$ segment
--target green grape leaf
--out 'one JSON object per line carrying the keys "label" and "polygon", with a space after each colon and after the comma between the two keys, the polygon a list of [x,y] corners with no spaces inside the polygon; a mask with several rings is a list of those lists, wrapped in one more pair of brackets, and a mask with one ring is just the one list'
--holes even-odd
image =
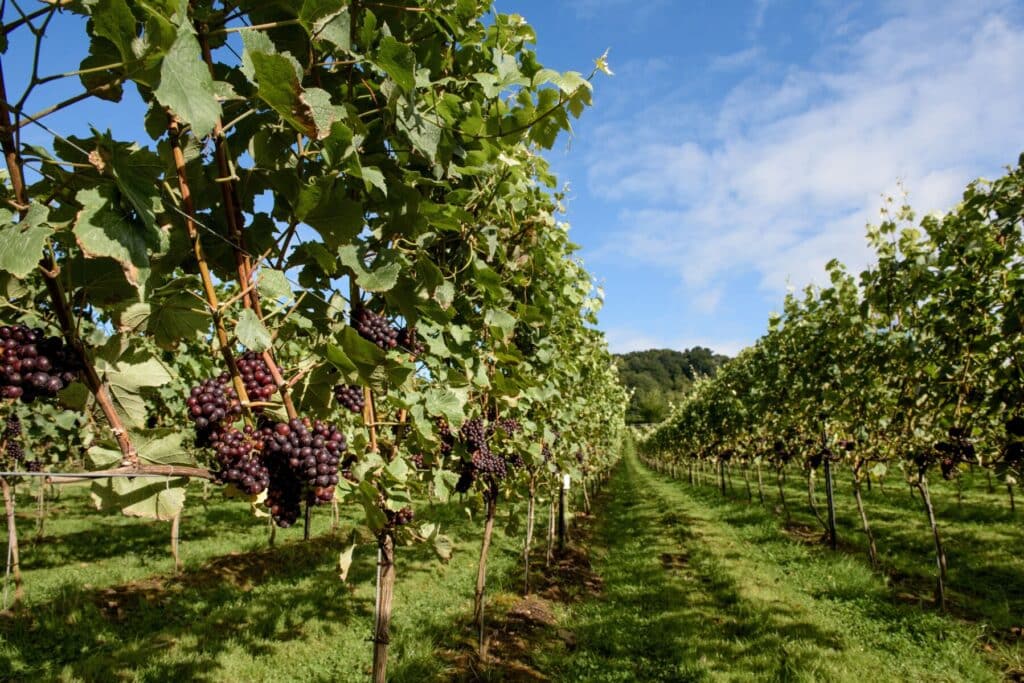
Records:
{"label": "green grape leaf", "polygon": [[172,520],[184,507],[188,478],[155,479],[148,477],[126,478],[120,477],[92,482],[91,496],[97,509],[120,509],[124,515],[164,521]]}
{"label": "green grape leaf", "polygon": [[9,211],[0,212],[0,270],[6,271],[19,279],[24,279],[37,268],[43,255],[43,249],[53,229],[41,223],[46,217],[46,208],[38,204],[33,204],[24,220],[18,223],[13,222]]}
{"label": "green grape leaf", "polygon": [[339,248],[337,253],[342,265],[350,269],[355,276],[357,284],[365,290],[372,292],[385,292],[391,290],[397,282],[402,267],[400,263],[396,261],[380,265],[375,264],[369,271],[364,265],[363,260],[359,255],[357,247],[353,245],[346,245]]}
{"label": "green grape leaf", "polygon": [[262,352],[270,348],[272,340],[270,333],[252,309],[244,308],[239,316],[235,328],[235,334],[241,344],[250,351]]}
{"label": "green grape leaf", "polygon": [[196,137],[204,137],[211,133],[221,114],[221,107],[216,97],[213,79],[202,57],[200,46],[193,28],[188,21],[182,21],[178,28],[175,40],[163,61],[160,71],[160,84],[153,93],[158,101],[191,127]]}
{"label": "green grape leaf", "polygon": [[413,52],[408,46],[401,43],[392,36],[384,36],[380,41],[375,57],[375,63],[397,84],[408,93],[415,89],[415,56]]}

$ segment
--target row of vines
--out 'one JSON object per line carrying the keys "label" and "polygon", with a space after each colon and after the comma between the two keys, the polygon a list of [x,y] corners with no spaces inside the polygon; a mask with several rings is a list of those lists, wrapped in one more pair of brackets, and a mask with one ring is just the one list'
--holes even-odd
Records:
{"label": "row of vines", "polygon": [[[543,156],[591,101],[590,76],[545,69],[531,48],[536,35],[521,16],[495,13],[489,0],[427,0],[397,3],[362,0],[90,0],[25,4],[3,1],[1,52],[35,56],[0,62],[0,139],[7,167],[0,195],[0,378],[5,415],[3,485],[15,566],[17,555],[11,488],[35,469],[58,481],[89,476],[96,505],[143,517],[178,521],[190,480],[217,481],[281,527],[295,525],[317,505],[360,505],[378,549],[378,596],[374,634],[374,680],[385,681],[391,603],[401,543],[430,542],[445,559],[451,544],[436,524],[417,518],[413,503],[426,494],[443,501],[455,492],[483,495],[486,509],[474,613],[482,629],[488,547],[500,501],[525,500],[524,560],[529,570],[535,503],[560,488],[564,475],[593,482],[612,464],[623,432],[624,395],[602,335],[593,329],[601,295],[577,258],[560,214],[562,193]],[[141,117],[115,116],[85,134],[55,130],[52,117],[100,99]],[[31,108],[56,83],[74,94]],[[122,139],[117,128],[145,131],[150,140]],[[40,67],[58,54],[69,62],[52,73]],[[88,53],[73,54],[79,36]],[[591,76],[607,68],[600,58]]]}
{"label": "row of vines", "polygon": [[[831,285],[787,295],[782,314],[771,317],[768,333],[724,366],[715,378],[702,381],[666,423],[648,435],[643,446],[646,457],[662,466],[687,467],[692,481],[695,463],[713,464],[724,492],[726,471],[731,464],[756,468],[760,490],[763,464],[776,473],[781,504],[788,514],[782,483],[788,464],[800,464],[807,477],[809,503],[835,548],[836,538],[832,487],[834,467],[845,467],[852,474],[854,495],[873,566],[880,561],[861,493],[863,481],[897,471],[919,496],[934,539],[938,605],[945,606],[946,558],[928,484],[930,475],[956,481],[965,468],[984,468],[1006,485],[1010,500],[1024,468],[1024,168],[1018,165],[996,181],[976,181],[967,187],[961,203],[947,215],[930,215],[917,222],[910,208],[887,201],[881,224],[867,230],[876,261],[856,278],[837,260],[827,264]],[[828,505],[826,518],[815,507],[814,484],[823,469]]]}

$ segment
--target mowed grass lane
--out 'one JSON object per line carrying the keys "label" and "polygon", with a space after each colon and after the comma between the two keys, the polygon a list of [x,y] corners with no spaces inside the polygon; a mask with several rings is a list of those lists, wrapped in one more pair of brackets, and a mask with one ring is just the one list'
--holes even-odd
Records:
{"label": "mowed grass lane", "polygon": [[595,569],[605,580],[604,596],[571,607],[566,626],[576,631],[577,651],[564,655],[553,653],[543,667],[556,680],[603,681],[904,681],[1000,681],[998,666],[981,652],[977,642],[983,628],[895,601],[879,575],[872,573],[860,559],[807,547],[785,536],[770,513],[755,506],[733,503],[711,505],[688,494],[683,485],[648,471],[632,456],[620,464],[603,499],[592,543]]}

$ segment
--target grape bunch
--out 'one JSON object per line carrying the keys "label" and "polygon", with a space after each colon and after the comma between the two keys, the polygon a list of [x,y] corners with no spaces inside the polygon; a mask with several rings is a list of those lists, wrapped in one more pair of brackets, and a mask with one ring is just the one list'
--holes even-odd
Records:
{"label": "grape bunch", "polygon": [[454,436],[447,421],[440,417],[437,421],[437,426],[441,441],[440,452],[442,456],[450,455],[454,446]]}
{"label": "grape bunch", "polygon": [[293,525],[301,515],[301,505],[303,497],[303,488],[301,482],[294,475],[288,463],[280,460],[272,459],[267,464],[269,479],[266,498],[264,503],[270,513],[275,524],[282,528],[287,528]]}
{"label": "grape bunch", "polygon": [[242,412],[241,405],[236,392],[228,383],[228,376],[223,374],[217,378],[204,380],[200,385],[192,388],[186,402],[189,412],[189,418],[194,422],[200,446],[208,444],[217,433],[223,431],[226,425],[234,421]]}
{"label": "grape bunch", "polygon": [[424,469],[426,468],[424,455],[421,453],[414,453],[409,456],[410,462],[418,469]]}
{"label": "grape bunch", "polygon": [[934,447],[938,455],[939,463],[942,475],[947,480],[953,479],[958,473],[957,465],[962,462],[969,462],[975,460],[976,450],[974,445],[970,440],[971,428],[953,427],[948,430],[949,440],[937,442]]}
{"label": "grape bunch", "polygon": [[361,413],[365,406],[365,397],[363,388],[357,385],[338,385],[334,387],[334,396],[338,403],[345,408],[354,413]]}
{"label": "grape bunch", "polygon": [[213,445],[219,469],[215,474],[216,480],[221,483],[235,485],[244,492],[250,495],[258,494],[267,488],[270,482],[269,471],[262,461],[261,454],[263,444],[250,426],[242,430],[232,428],[221,434],[215,435]]}
{"label": "grape bunch", "polygon": [[399,333],[389,322],[386,317],[375,313],[364,307],[359,307],[353,312],[352,323],[358,333],[364,338],[385,350],[393,349],[398,346],[398,337]]}
{"label": "grape bunch", "polygon": [[415,326],[405,326],[398,331],[396,339],[397,345],[407,350],[414,356],[420,356],[425,350],[425,346],[418,336],[416,330]]}
{"label": "grape bunch", "polygon": [[3,434],[3,438],[6,443],[6,455],[11,463],[21,463],[24,459],[24,450],[21,442],[22,426],[19,416],[13,415],[7,419]]}
{"label": "grape bunch", "polygon": [[498,427],[508,435],[512,435],[518,433],[522,428],[518,420],[511,418],[500,418],[497,423]]}
{"label": "grape bunch", "polygon": [[522,456],[519,452],[515,452],[506,458],[507,466],[517,469],[525,467],[525,462]]}
{"label": "grape bunch", "polygon": [[[267,364],[259,353],[250,351],[243,354],[236,362],[239,373],[244,383],[247,396],[251,401],[264,402],[269,400],[277,390],[277,388]],[[253,406],[252,411],[258,413],[264,409],[260,406]]]}
{"label": "grape bunch", "polygon": [[476,468],[470,463],[463,463],[463,464],[460,470],[460,475],[455,487],[455,491],[459,493],[465,493],[469,491],[476,479]]}
{"label": "grape bunch", "polygon": [[411,507],[406,506],[397,511],[385,508],[385,512],[388,526],[393,528],[411,523],[414,517],[414,513]]}
{"label": "grape bunch", "polygon": [[327,503],[333,499],[335,486],[339,482],[338,472],[342,454],[347,446],[344,435],[334,427],[318,420],[312,422],[307,419],[294,419],[287,423],[278,423],[261,431],[264,437],[264,449],[270,459],[287,464],[297,481],[309,490],[308,502],[315,504]]}
{"label": "grape bunch", "polygon": [[0,325],[0,398],[19,399],[25,403],[30,403],[38,397],[51,397],[78,378],[81,367],[77,355],[58,337],[45,337],[42,329],[18,325]]}
{"label": "grape bunch", "polygon": [[490,475],[498,479],[504,478],[507,474],[507,468],[505,460],[488,449],[475,452],[472,457],[472,466],[480,473]]}
{"label": "grape bunch", "polygon": [[487,440],[488,435],[487,430],[482,420],[478,418],[474,418],[463,423],[460,432],[460,437],[469,452],[472,453],[483,450],[489,450]]}

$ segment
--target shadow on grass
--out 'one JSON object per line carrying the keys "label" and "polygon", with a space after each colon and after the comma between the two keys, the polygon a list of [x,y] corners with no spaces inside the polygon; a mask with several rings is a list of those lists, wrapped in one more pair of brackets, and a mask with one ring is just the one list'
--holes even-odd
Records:
{"label": "shadow on grass", "polygon": [[[6,643],[0,662],[0,679],[41,680],[63,672],[78,680],[119,680],[135,678],[135,672],[144,668],[153,680],[217,681],[217,656],[225,646],[241,647],[253,658],[264,652],[267,639],[281,642],[303,637],[303,624],[310,619],[326,619],[342,628],[356,617],[366,617],[369,607],[346,599],[345,588],[329,568],[340,546],[338,539],[324,537],[303,544],[289,543],[270,549],[221,557],[174,577],[157,577],[109,588],[85,590],[69,585],[51,602],[34,605],[31,611],[0,617],[0,635]],[[200,646],[181,661],[163,662],[153,655],[187,637],[195,639]],[[355,580],[368,580],[372,575],[371,567],[358,567]],[[302,580],[302,591],[287,590]],[[16,661],[9,650],[17,651]]]}
{"label": "shadow on grass", "polygon": [[[307,542],[280,539],[275,547],[217,556],[176,576],[155,575],[125,584],[101,588],[84,588],[76,584],[63,585],[52,597],[17,613],[0,614],[0,680],[43,680],[66,679],[89,681],[147,680],[158,681],[229,681],[223,663],[232,659],[232,666],[261,671],[259,661],[277,657],[291,646],[325,660],[317,669],[278,671],[283,680],[345,680],[369,662],[373,607],[372,594],[375,567],[368,549],[352,566],[346,584],[339,580],[336,568],[338,552],[349,543],[347,534],[318,536]],[[433,583],[441,569],[429,544],[419,544],[399,549],[400,580],[413,587]],[[410,638],[419,637],[421,614],[412,609],[396,620],[391,661],[401,660]],[[115,526],[111,529],[113,538],[93,538],[96,544],[125,549],[143,543],[145,527]],[[447,524],[446,532],[457,536],[471,527],[461,510],[438,507],[430,512]],[[157,550],[166,551],[165,533],[160,533]],[[226,523],[236,515],[222,515]],[[166,524],[155,528],[166,533]],[[362,539],[370,547],[372,539]]]}
{"label": "shadow on grass", "polygon": [[[1023,521],[1002,507],[1001,493],[987,494],[966,472],[964,487],[971,499],[957,504],[953,484],[935,481],[933,494],[938,524],[947,558],[947,610],[958,618],[989,624],[998,640],[1018,640],[1024,612],[1024,559],[1011,549],[1024,545]],[[880,552],[882,568],[894,602],[934,608],[935,570],[934,547],[920,497],[910,497],[906,486],[890,485],[883,491],[864,492],[866,510]],[[694,498],[715,511],[717,517],[736,527],[768,524],[784,527],[787,536],[828,554],[827,544],[822,542],[821,529],[805,506],[806,491],[798,477],[790,477],[787,495],[794,521],[784,526],[780,517],[770,514],[778,498],[769,498],[766,508],[750,502],[739,492],[724,499],[716,489],[688,486],[684,480],[675,482]],[[852,486],[841,477],[836,480],[837,533],[840,553],[860,560],[867,567],[867,545],[853,500]],[[819,495],[819,505],[824,513],[824,496]]]}

